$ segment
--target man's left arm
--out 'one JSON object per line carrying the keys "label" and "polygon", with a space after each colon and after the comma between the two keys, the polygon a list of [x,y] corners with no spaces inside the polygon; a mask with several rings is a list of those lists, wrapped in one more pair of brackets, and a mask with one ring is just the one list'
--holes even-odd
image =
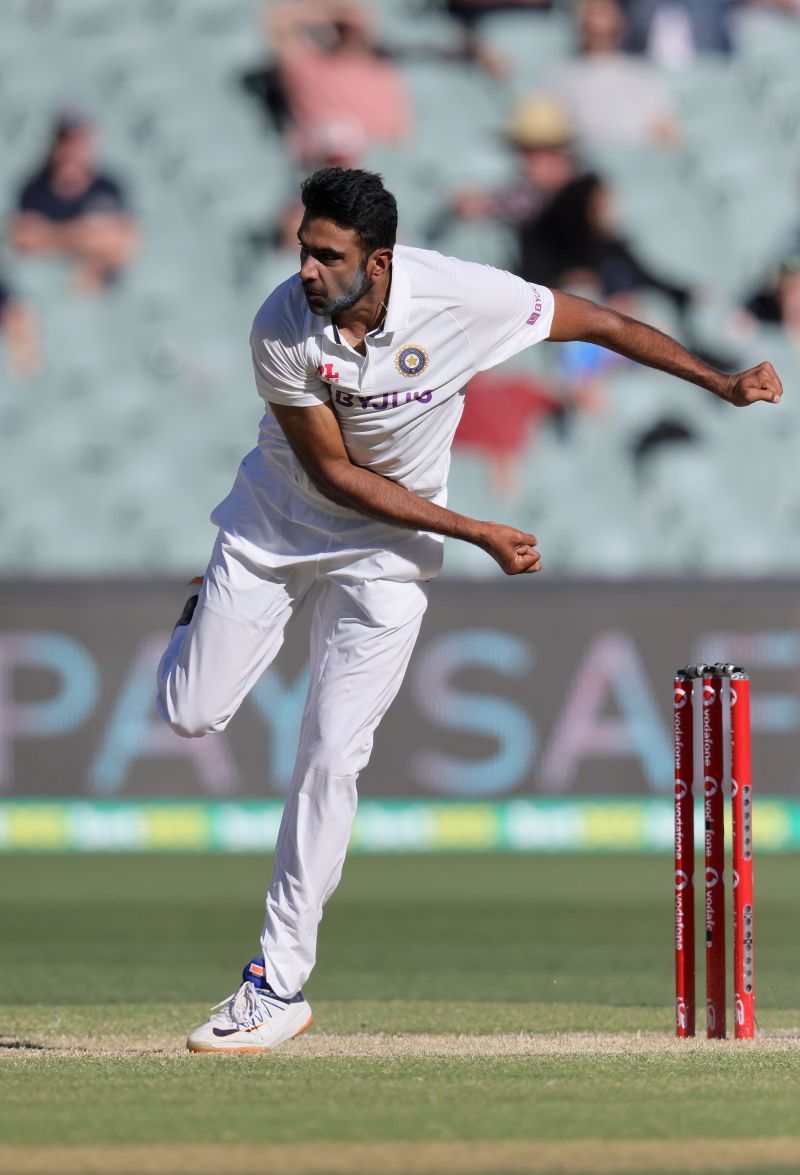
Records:
{"label": "man's left arm", "polygon": [[657,329],[605,307],[576,296],[554,291],[554,313],[548,341],[562,342],[578,340],[597,344],[639,363],[665,372],[706,389],[715,395],[739,407],[762,401],[779,403],[783,392],[781,382],[771,363],[765,362],[743,372],[729,375],[718,371],[698,358],[673,339]]}

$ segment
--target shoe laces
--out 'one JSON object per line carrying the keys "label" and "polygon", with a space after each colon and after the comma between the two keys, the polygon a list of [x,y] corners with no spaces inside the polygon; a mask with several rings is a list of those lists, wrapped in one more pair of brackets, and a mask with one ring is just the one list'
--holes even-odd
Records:
{"label": "shoe laces", "polygon": [[242,984],[238,990],[212,1007],[210,1021],[212,1025],[219,1027],[252,1028],[273,1017],[274,1012],[286,1011],[286,1003],[272,993],[259,990],[248,980]]}

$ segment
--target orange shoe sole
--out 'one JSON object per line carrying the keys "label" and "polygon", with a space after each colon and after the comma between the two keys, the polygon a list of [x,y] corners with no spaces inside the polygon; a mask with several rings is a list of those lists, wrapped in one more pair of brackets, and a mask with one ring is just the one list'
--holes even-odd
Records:
{"label": "orange shoe sole", "polygon": [[[259,1046],[245,1046],[226,1048],[204,1047],[191,1047],[187,1046],[187,1050],[199,1053],[268,1053],[275,1050]],[[314,1017],[312,1013],[304,1024],[293,1036],[287,1039],[294,1039],[305,1032],[311,1026]]]}

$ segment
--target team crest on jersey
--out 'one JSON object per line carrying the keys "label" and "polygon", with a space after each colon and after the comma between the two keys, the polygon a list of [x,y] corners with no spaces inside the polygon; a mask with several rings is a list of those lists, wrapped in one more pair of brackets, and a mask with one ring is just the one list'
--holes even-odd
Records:
{"label": "team crest on jersey", "polygon": [[395,356],[395,365],[398,372],[407,377],[413,377],[421,374],[428,367],[429,357],[425,349],[419,345],[409,345],[400,349]]}

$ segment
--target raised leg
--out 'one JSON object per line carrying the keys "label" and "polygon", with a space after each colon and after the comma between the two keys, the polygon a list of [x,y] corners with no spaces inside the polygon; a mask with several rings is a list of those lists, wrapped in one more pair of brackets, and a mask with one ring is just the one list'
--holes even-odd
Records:
{"label": "raised leg", "polygon": [[282,644],[285,624],[313,581],[314,565],[299,565],[273,572],[249,564],[220,537],[215,546],[190,624],[176,628],[157,670],[157,710],[176,732],[185,737],[196,737],[224,729],[257,679],[276,656]]}

